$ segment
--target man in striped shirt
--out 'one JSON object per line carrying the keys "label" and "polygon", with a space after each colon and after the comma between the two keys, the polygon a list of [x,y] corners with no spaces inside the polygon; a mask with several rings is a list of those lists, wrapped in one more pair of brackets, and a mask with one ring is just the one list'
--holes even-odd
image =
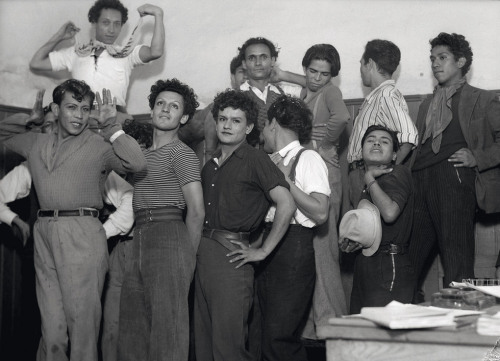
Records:
{"label": "man in striped shirt", "polygon": [[371,93],[365,99],[354,122],[353,129],[350,138],[347,158],[349,163],[349,197],[352,207],[356,208],[364,185],[363,179],[364,173],[364,167],[362,159],[362,147],[361,140],[368,127],[372,125],[382,125],[396,132],[400,143],[400,148],[397,154],[397,163],[403,162],[413,146],[417,144],[418,136],[417,130],[409,114],[406,102],[402,94],[395,86],[395,80],[391,79],[400,62],[401,54],[399,48],[391,41],[376,39],[366,43],[365,51],[360,61],[360,71],[363,85],[372,89]]}
{"label": "man in striped shirt", "polygon": [[147,171],[137,172],[133,177],[134,185],[133,206],[135,218],[135,225],[130,264],[125,272],[120,301],[118,360],[187,360],[189,348],[189,328],[188,295],[196,264],[196,254],[203,226],[204,210],[199,161],[194,151],[178,138],[179,128],[193,117],[198,104],[193,90],[176,79],[158,81],[152,86],[149,100],[153,129],[153,139],[151,147],[143,151],[148,164]]}

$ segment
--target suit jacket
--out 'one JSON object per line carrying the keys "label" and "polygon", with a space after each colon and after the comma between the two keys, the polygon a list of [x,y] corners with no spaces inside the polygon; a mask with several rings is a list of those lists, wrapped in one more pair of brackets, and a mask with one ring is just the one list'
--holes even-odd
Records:
{"label": "suit jacket", "polygon": [[[462,132],[469,148],[472,152],[477,162],[476,173],[476,196],[479,207],[487,213],[500,212],[500,102],[495,93],[473,87],[466,83],[463,87],[460,98],[459,107],[459,121]],[[416,124],[419,134],[425,134],[425,127],[426,115],[433,96],[429,95],[420,105]],[[421,137],[419,137],[419,145],[413,152],[410,164],[411,168],[421,146]]]}

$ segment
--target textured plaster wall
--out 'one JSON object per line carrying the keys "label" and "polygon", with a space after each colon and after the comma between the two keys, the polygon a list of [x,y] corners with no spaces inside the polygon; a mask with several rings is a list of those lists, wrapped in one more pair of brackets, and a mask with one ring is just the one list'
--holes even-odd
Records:
{"label": "textured plaster wall", "polygon": [[[402,52],[401,66],[396,75],[399,87],[405,95],[430,93],[434,85],[429,63],[429,40],[441,31],[462,33],[471,42],[474,53],[473,67],[468,77],[470,84],[489,89],[500,89],[500,20],[500,1],[487,0],[349,0],[257,0],[251,1],[229,0],[149,0],[164,8],[166,32],[166,56],[149,65],[134,69],[127,102],[129,112],[133,114],[148,112],[146,97],[153,82],[160,78],[176,77],[194,87],[202,104],[207,105],[217,92],[229,86],[229,63],[240,45],[251,36],[264,36],[276,43],[281,49],[278,64],[285,69],[301,72],[301,59],[306,49],[312,44],[324,42],[333,44],[341,54],[342,68],[340,75],[334,81],[342,89],[345,99],[365,97],[368,90],[362,86],[359,74],[359,60],[366,42],[375,38],[389,39],[397,44]],[[93,31],[86,17],[93,0],[0,0],[0,104],[31,108],[37,88],[46,88],[45,102],[49,102],[54,86],[69,75],[64,73],[53,74],[49,77],[32,74],[27,65],[35,51],[68,20],[74,21],[82,30],[79,35],[81,41],[88,41]],[[118,42],[123,42],[139,18],[136,9],[144,1],[122,0],[129,9],[129,21],[123,30]],[[143,41],[149,43],[152,33],[152,17],[143,24],[141,32]]]}

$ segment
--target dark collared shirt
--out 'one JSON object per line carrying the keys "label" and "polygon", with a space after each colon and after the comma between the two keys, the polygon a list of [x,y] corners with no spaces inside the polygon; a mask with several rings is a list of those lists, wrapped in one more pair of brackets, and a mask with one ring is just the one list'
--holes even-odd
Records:
{"label": "dark collared shirt", "polygon": [[[377,182],[382,190],[388,195],[391,200],[397,203],[401,212],[396,221],[390,223],[386,223],[381,216],[382,230],[382,238],[380,246],[385,246],[390,244],[401,245],[407,245],[409,241],[413,218],[414,190],[413,182],[411,172],[408,167],[401,165],[394,165],[392,172],[383,175],[377,178]],[[361,199],[367,199],[373,203],[371,197],[368,192],[363,192]]]}
{"label": "dark collared shirt", "polygon": [[[262,221],[272,201],[268,192],[277,186],[289,187],[283,174],[264,152],[244,143],[220,166],[212,159],[204,165],[202,172],[202,182],[205,206],[205,217],[204,228],[219,229],[235,232],[250,232],[255,230]],[[214,153],[214,158],[220,157],[221,151]]]}

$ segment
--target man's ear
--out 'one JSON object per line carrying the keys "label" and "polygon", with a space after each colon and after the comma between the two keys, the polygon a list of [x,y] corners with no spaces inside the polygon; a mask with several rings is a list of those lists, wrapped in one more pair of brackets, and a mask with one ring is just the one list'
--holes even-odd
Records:
{"label": "man's ear", "polygon": [[371,58],[370,57],[367,64],[370,70],[373,69],[377,70],[378,66],[376,62]]}
{"label": "man's ear", "polygon": [[59,105],[54,102],[53,102],[50,104],[51,110],[54,114],[57,119],[59,116]]}
{"label": "man's ear", "polygon": [[393,152],[392,160],[393,162],[396,161],[397,155],[397,153],[395,152]]}
{"label": "man's ear", "polygon": [[254,128],[254,124],[253,123],[246,126],[246,133],[247,135],[250,134],[250,133],[253,129]]}
{"label": "man's ear", "polygon": [[274,66],[276,62],[276,57],[271,57],[271,66]]}
{"label": "man's ear", "polygon": [[307,72],[307,67],[304,66],[303,69],[304,74],[308,73]]}
{"label": "man's ear", "polygon": [[242,64],[243,69],[247,70],[247,67],[245,59],[244,61],[243,59]]}
{"label": "man's ear", "polygon": [[180,120],[180,124],[186,124],[189,119],[189,115],[183,115]]}
{"label": "man's ear", "polygon": [[460,57],[457,62],[457,64],[460,69],[465,65],[467,60],[466,59],[465,57]]}
{"label": "man's ear", "polygon": [[275,130],[277,125],[278,125],[276,118],[273,118],[270,123],[269,128],[273,130]]}

